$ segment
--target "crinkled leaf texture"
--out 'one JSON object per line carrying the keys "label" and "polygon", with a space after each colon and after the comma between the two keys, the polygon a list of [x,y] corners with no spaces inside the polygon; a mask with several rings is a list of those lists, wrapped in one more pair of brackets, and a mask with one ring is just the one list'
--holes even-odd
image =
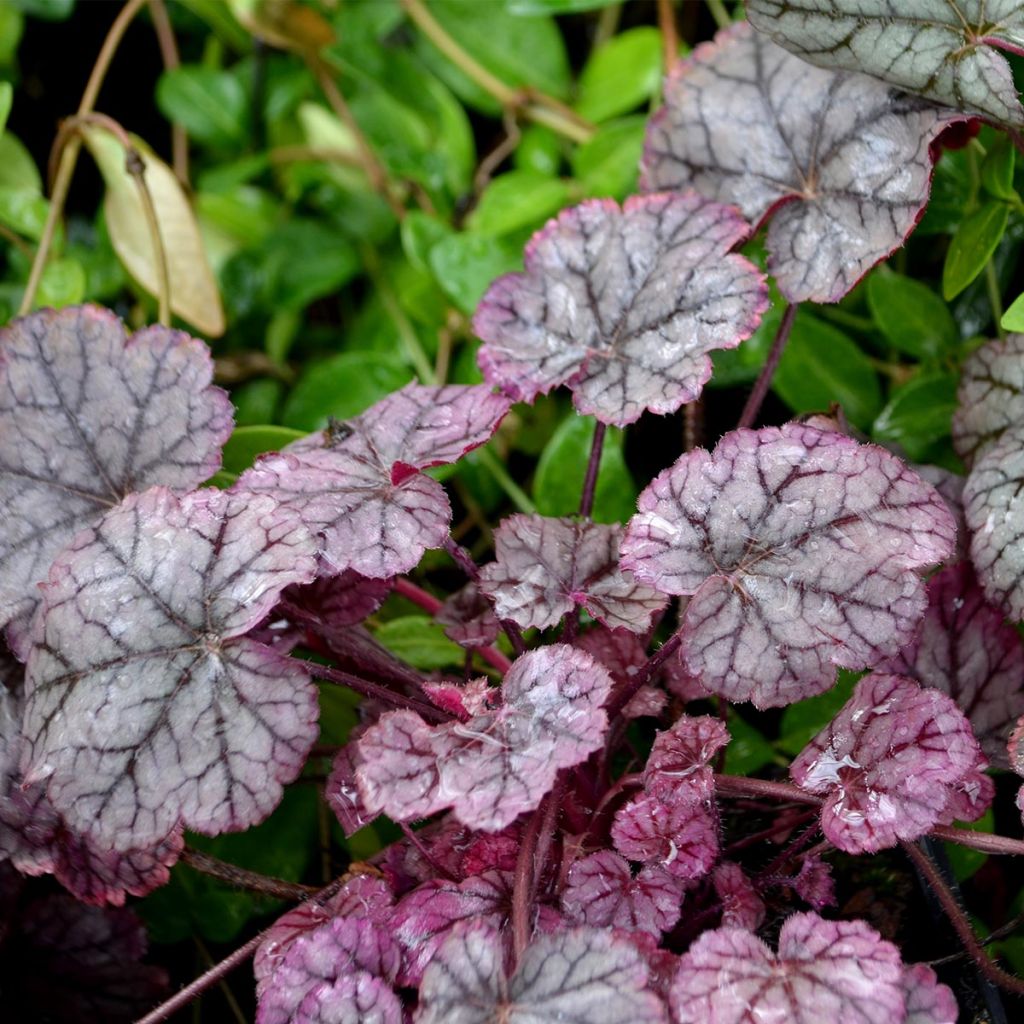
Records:
{"label": "crinkled leaf texture", "polygon": [[858,669],[871,666],[909,641],[925,609],[924,587],[918,571],[945,560],[953,549],[955,520],[937,492],[890,453],[839,434],[792,422],[780,428],[735,431],[724,436],[712,454],[698,449],[683,456],[644,490],[622,543],[622,565],[665,594],[692,594],[681,623],[683,665],[705,688],[734,701],[750,700],[759,707],[780,706],[823,692],[835,682],[835,666]]}
{"label": "crinkled leaf texture", "polygon": [[[646,646],[637,635],[626,629],[609,630],[601,625],[581,633],[575,640],[574,644],[594,656],[610,673],[617,689],[629,686],[634,675],[647,660]],[[644,685],[634,695],[621,712],[624,717],[629,718],[660,714],[668,700],[666,692],[652,685]],[[661,674],[666,674],[664,667]]]}
{"label": "crinkled leaf texture", "polygon": [[714,795],[714,775],[710,760],[729,743],[729,734],[720,719],[707,716],[696,717],[681,715],[669,730],[657,734],[643,774],[645,789],[656,796],[670,797],[684,790],[696,800],[711,800]]}
{"label": "crinkled leaf texture", "polygon": [[445,627],[445,636],[467,649],[491,645],[495,641],[500,630],[500,625],[492,604],[481,592],[476,583],[471,582],[448,597],[435,615],[435,621]]}
{"label": "crinkled leaf texture", "polygon": [[316,542],[295,515],[267,496],[204,490],[178,498],[161,487],[130,497],[74,540],[52,566],[27,665],[25,732],[32,745],[25,782],[48,780],[48,797],[72,827],[121,852],[160,842],[182,825],[209,834],[246,828],[265,817],[279,802],[283,785],[296,777],[316,736],[317,698],[306,671],[244,635],[266,615],[286,585],[311,581],[316,569]]}
{"label": "crinkled leaf texture", "polygon": [[813,68],[741,22],[700,47],[671,71],[665,85],[665,106],[650,120],[642,165],[641,186],[651,191],[692,188],[718,201],[735,204],[750,221],[758,222],[773,214],[767,237],[768,267],[786,298],[795,301],[835,302],[842,298],[870,268],[901,246],[921,215],[928,197],[932,167],[931,144],[943,129],[964,116],[896,91],[866,76]]}
{"label": "crinkled leaf texture", "polygon": [[967,717],[987,757],[1004,765],[1006,741],[1016,719],[1024,713],[1024,646],[1017,631],[1005,623],[1002,613],[985,599],[970,563],[952,565],[931,577],[927,585],[928,607],[917,636],[899,655],[878,666],[876,670],[913,678],[923,686],[933,686],[950,695]]}
{"label": "crinkled leaf texture", "polygon": [[307,524],[321,535],[323,557],[333,573],[349,569],[379,580],[407,571],[415,566],[426,549],[441,546],[447,536],[451,513],[444,487],[418,470],[457,461],[463,454],[487,442],[509,408],[509,400],[482,385],[433,387],[410,384],[380,401],[358,417],[291,444],[283,452],[262,457],[239,481],[240,489],[271,493],[281,502],[297,510]]}
{"label": "crinkled leaf texture", "polygon": [[711,374],[711,350],[733,348],[754,331],[769,301],[763,277],[752,263],[728,250],[748,237],[750,228],[734,209],[691,194],[630,197],[621,209],[613,200],[590,200],[563,212],[535,235],[525,251],[525,272],[507,275],[492,283],[474,315],[474,330],[484,342],[478,358],[486,379],[517,400],[530,401],[564,383],[573,391],[576,410],[609,424],[624,425],[636,421],[645,410],[663,415],[698,397]]}
{"label": "crinkled leaf texture", "polygon": [[580,605],[609,629],[622,628],[641,634],[650,627],[652,616],[664,608],[668,599],[619,568],[618,560],[623,528],[579,519],[516,514],[505,519],[494,534],[496,561],[482,567],[479,583],[483,592],[494,599],[498,617],[511,620],[523,628],[545,628],[555,625],[560,619]]}
{"label": "crinkled leaf texture", "polygon": [[805,1024],[827,1021],[831,1024],[900,1024],[906,1020],[906,1002],[903,990],[903,970],[898,950],[863,921],[827,921],[812,912],[792,915],[781,928],[777,954],[751,932],[736,928],[723,928],[703,933],[682,958],[670,994],[676,1024],[746,1024],[753,1021]]}
{"label": "crinkled leaf texture", "polygon": [[[1018,721],[1010,737],[1007,747],[1008,758],[1011,769],[1020,776],[1024,776],[1024,715]],[[1016,804],[1024,822],[1024,784],[1018,790]]]}
{"label": "crinkled leaf texture", "polygon": [[1009,64],[997,49],[1024,52],[1024,10],[1018,0],[880,0],[867,4],[860,0],[749,0],[746,6],[752,25],[804,60],[821,67],[859,71],[948,106],[977,114],[1006,125],[1024,128],[1024,116]]}
{"label": "crinkled leaf texture", "polygon": [[426,970],[420,992],[420,1005],[413,1019],[419,1024],[491,1024],[499,1020],[506,1024],[562,1024],[579,1021],[606,1024],[666,1024],[668,1017],[660,999],[647,989],[648,969],[636,947],[608,931],[582,928],[537,937],[526,949],[513,976],[505,976],[503,943],[495,928],[485,924],[470,924],[457,927]]}
{"label": "crinkled leaf texture", "polygon": [[821,818],[824,835],[833,845],[849,853],[873,852],[922,835],[939,822],[944,822],[946,809],[960,784],[985,764],[967,720],[949,697],[935,689],[924,689],[912,680],[892,675],[873,674],[859,681],[852,696],[829,725],[802,751],[789,768],[792,778],[802,789],[825,797]]}
{"label": "crinkled leaf texture", "polygon": [[964,363],[958,393],[958,408],[952,419],[952,435],[957,452],[969,465],[1009,429],[1024,424],[1024,334],[1011,334],[1002,340],[990,341],[972,353]]}
{"label": "crinkled leaf texture", "polygon": [[721,926],[741,928],[754,932],[761,926],[765,917],[765,907],[757,889],[738,864],[724,860],[716,866],[712,875],[712,882],[715,892],[722,904]]}
{"label": "crinkled leaf texture", "polygon": [[602,666],[584,652],[565,645],[552,645],[529,652],[516,660],[504,677],[501,708],[475,715],[467,721],[430,726],[413,711],[388,712],[359,739],[356,777],[366,807],[371,813],[381,811],[399,821],[425,817],[449,806],[462,824],[487,831],[499,831],[524,812],[535,808],[553,784],[558,769],[582,763],[602,743],[608,720],[603,708],[613,682]]}
{"label": "crinkled leaf texture", "polygon": [[120,319],[100,307],[83,306],[41,311],[16,321],[0,333],[0,625],[29,616],[39,600],[36,584],[45,579],[52,560],[77,531],[94,522],[129,493],[160,484],[183,490],[198,486],[220,467],[220,449],[233,429],[232,405],[225,392],[211,386],[212,362],[205,344],[183,333],[155,325],[127,337]]}
{"label": "crinkled leaf texture", "polygon": [[935,972],[925,964],[914,964],[906,967],[903,976],[903,985],[906,1002],[907,1017],[904,1024],[956,1024],[958,1018],[959,1010],[952,992],[947,986],[938,983]]}

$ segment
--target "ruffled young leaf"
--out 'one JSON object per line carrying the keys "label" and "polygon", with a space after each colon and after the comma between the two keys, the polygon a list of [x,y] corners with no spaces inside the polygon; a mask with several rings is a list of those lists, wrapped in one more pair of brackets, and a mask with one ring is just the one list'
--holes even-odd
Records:
{"label": "ruffled young leaf", "polygon": [[825,797],[821,816],[823,833],[832,844],[849,853],[873,852],[922,835],[940,821],[956,786],[978,766],[981,754],[967,720],[948,696],[899,676],[874,674],[858,682],[853,695],[828,726],[801,753],[791,765],[790,775],[800,788]]}
{"label": "ruffled young leaf", "polygon": [[1024,11],[1016,0],[945,0],[941,4],[922,0],[883,0],[868,4],[854,0],[749,0],[746,7],[752,25],[798,56],[816,66],[862,72],[942,104],[1014,127],[1024,127],[1024,116],[1009,64],[998,51],[1024,52]]}
{"label": "ruffled young leaf", "polygon": [[1012,334],[1001,340],[991,341],[972,353],[963,366],[958,394],[959,408],[952,418],[952,433],[957,453],[969,464],[983,453],[1009,429],[1024,423],[1024,334]]}
{"label": "ruffled young leaf", "polygon": [[970,555],[986,597],[1016,622],[1024,620],[1024,507],[1019,498],[1024,480],[1024,424],[1004,433],[999,440],[988,446],[975,462],[964,488],[965,517],[971,536]]}
{"label": "ruffled young leaf", "polygon": [[956,1024],[960,1013],[952,992],[948,987],[939,983],[934,971],[925,964],[914,964],[905,967],[902,982],[906,1003],[907,1015],[904,1024]]}
{"label": "ruffled young leaf", "polygon": [[568,1021],[600,1021],[604,1024],[665,1024],[668,1018],[661,1000],[647,989],[648,969],[635,945],[613,936],[609,931],[581,928],[537,937],[523,953],[515,973],[510,978],[505,975],[503,942],[493,927],[483,924],[463,925],[450,936],[426,970],[420,992],[420,1005],[413,1019],[419,1024],[491,1024],[499,1019],[504,1024],[563,1024]]}
{"label": "ruffled young leaf", "polygon": [[721,927],[742,928],[755,933],[765,919],[765,906],[757,890],[738,864],[731,862],[722,862],[715,867],[712,876],[712,882],[715,892],[722,904]]}
{"label": "ruffled young leaf", "polygon": [[896,656],[879,665],[876,670],[913,678],[923,686],[933,686],[950,695],[968,718],[981,747],[989,758],[1003,763],[1006,740],[1017,718],[1024,713],[1024,646],[1017,631],[1005,623],[1002,613],[986,601],[969,562],[947,567],[932,577],[927,584],[928,607],[916,638]]}
{"label": "ruffled young leaf", "polygon": [[569,871],[561,898],[562,908],[570,923],[647,932],[657,938],[674,927],[680,917],[686,882],[659,866],[644,867],[634,879],[629,863],[611,850],[601,850],[574,863]]}
{"label": "ruffled young leaf", "polygon": [[391,987],[381,979],[359,970],[329,982],[320,982],[307,993],[291,1021],[295,1024],[402,1024],[404,1019],[401,1002]]}
{"label": "ruffled young leaf", "polygon": [[388,712],[360,738],[356,776],[367,810],[384,812],[396,820],[411,820],[452,806],[455,819],[473,828],[498,832],[522,813],[535,808],[553,783],[558,769],[582,763],[602,743],[608,719],[602,707],[611,691],[612,679],[590,655],[566,645],[552,645],[529,652],[516,660],[503,679],[501,708],[462,721],[430,726],[412,711]]}
{"label": "ruffled young leaf", "polygon": [[714,795],[714,775],[710,763],[718,751],[728,744],[730,735],[720,720],[709,716],[693,717],[683,715],[673,724],[672,728],[656,736],[644,772],[644,786],[646,791],[658,797],[667,799],[684,791],[695,800],[711,800]]}
{"label": "ruffled young leaf", "polygon": [[501,627],[491,603],[484,596],[476,584],[471,582],[447,598],[435,616],[435,621],[444,626],[445,635],[454,642],[467,649],[490,645],[496,640]]}
{"label": "ruffled young leaf", "polygon": [[373,579],[382,579],[411,570],[427,548],[439,547],[447,536],[451,510],[442,485],[417,471],[436,465],[456,462],[463,454],[487,442],[510,406],[507,399],[482,386],[429,387],[411,384],[381,400],[357,418],[291,444],[282,453],[264,456],[239,479],[239,489],[271,493],[282,503],[297,510],[311,528],[321,533],[322,555],[334,573],[351,569]]}
{"label": "ruffled young leaf", "polygon": [[121,852],[156,843],[182,825],[207,834],[242,829],[263,819],[279,802],[283,785],[297,775],[316,736],[317,699],[306,671],[243,635],[262,619],[287,585],[311,581],[316,569],[315,542],[296,517],[265,496],[199,490],[180,499],[160,487],[126,499],[62,553],[51,568],[27,666],[25,732],[32,745],[25,782],[48,780],[48,797],[72,827]]}
{"label": "ruffled young leaf", "polygon": [[570,518],[557,519],[521,514],[506,518],[495,532],[496,561],[484,566],[480,574],[480,589],[494,600],[498,617],[511,620],[521,627],[548,628],[580,605],[609,629],[622,628],[641,634],[649,628],[653,616],[667,605],[667,599],[619,568],[618,559],[623,527]]}
{"label": "ruffled young leaf", "polygon": [[206,345],[180,332],[154,326],[127,337],[119,319],[97,306],[35,312],[0,331],[0,505],[4,510],[0,535],[0,626],[20,617],[27,618],[38,602],[37,582],[44,580],[52,560],[77,531],[94,522],[129,494],[159,484],[178,489],[195,488],[220,467],[220,448],[232,431],[232,406],[225,392],[211,386],[212,364]]}
{"label": "ruffled young leaf", "polygon": [[794,423],[782,427],[727,433],[712,454],[700,449],[685,455],[655,479],[642,494],[622,544],[622,565],[665,594],[693,594],[681,622],[682,658],[686,671],[708,690],[734,701],[751,700],[759,707],[778,706],[821,693],[834,683],[836,667],[862,669],[895,652],[909,640],[925,608],[924,588],[917,571],[944,560],[952,551],[955,526],[952,516],[935,490],[888,452],[836,433]]}
{"label": "ruffled young leaf", "polygon": [[812,67],[740,22],[673,68],[665,84],[665,105],[649,122],[640,182],[646,190],[694,188],[719,202],[735,203],[747,219],[758,222],[772,214],[767,237],[768,267],[784,296],[792,301],[837,302],[869,269],[903,244],[922,213],[928,197],[932,167],[931,143],[943,129],[964,116],[895,91],[865,75],[831,72]]}
{"label": "ruffled young leaf", "polygon": [[485,341],[478,358],[486,379],[517,400],[530,401],[564,383],[573,391],[576,410],[609,424],[623,425],[636,421],[645,410],[664,415],[697,398],[711,374],[711,350],[735,347],[753,332],[769,302],[763,278],[751,262],[728,251],[748,236],[750,228],[733,209],[692,194],[631,197],[621,209],[613,200],[590,200],[564,212],[533,237],[525,252],[525,272],[498,278],[486,293],[473,319],[474,331]]}
{"label": "ruffled young leaf", "polygon": [[790,883],[797,895],[818,912],[826,907],[836,906],[835,887],[830,865],[818,856],[808,856],[803,859],[798,874]]}
{"label": "ruffled young leaf", "polygon": [[703,933],[683,957],[670,995],[676,1024],[745,1024],[749,1021],[803,1022],[827,1021],[831,1024],[892,1024],[906,1019],[906,1005],[902,987],[903,971],[897,948],[862,921],[827,921],[812,912],[792,915],[783,925],[776,955],[764,942],[745,929],[723,928]]}
{"label": "ruffled young leaf", "polygon": [[719,847],[717,818],[709,805],[684,795],[680,798],[659,798],[648,793],[630,800],[616,813],[611,829],[611,839],[616,850],[630,860],[660,866],[677,878],[687,880],[701,877],[709,871],[717,858]]}

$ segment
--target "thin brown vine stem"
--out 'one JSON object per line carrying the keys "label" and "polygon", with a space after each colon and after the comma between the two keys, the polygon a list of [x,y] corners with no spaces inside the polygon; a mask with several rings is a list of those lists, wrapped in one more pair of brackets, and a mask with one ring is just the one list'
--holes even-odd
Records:
{"label": "thin brown vine stem", "polygon": [[790,335],[799,305],[795,303],[787,304],[765,363],[747,400],[736,429],[749,428],[753,426],[766,396]]}
{"label": "thin brown vine stem", "polygon": [[[163,63],[166,70],[172,71],[180,67],[180,57],[175,36],[167,12],[164,0],[149,0],[150,11]],[[175,176],[184,188],[189,188],[188,137],[185,128],[176,121],[172,121],[171,129],[172,151],[172,166]]]}
{"label": "thin brown vine stem", "polygon": [[[978,940],[983,947],[1007,937],[1024,925],[1024,914],[1019,914],[1008,922],[990,932],[988,936]],[[923,962],[934,968],[942,966],[962,960],[971,958],[967,951],[963,951]]]}
{"label": "thin brown vine stem", "polygon": [[[81,147],[81,141],[74,137],[64,150],[51,192],[49,209],[19,308],[18,315],[23,316],[31,310],[63,210]],[[92,111],[108,69],[128,26],[147,0],[128,0],[111,25],[89,77],[77,111],[79,117]]]}
{"label": "thin brown vine stem", "polygon": [[591,518],[596,492],[596,488],[607,427],[605,423],[597,421],[595,425],[590,454],[588,460],[582,490],[579,512],[581,518]]}
{"label": "thin brown vine stem", "polygon": [[989,958],[960,905],[933,862],[917,844],[904,841],[901,846],[919,873],[923,877],[934,894],[948,919],[979,971],[993,984],[1016,995],[1024,995],[1024,980],[1007,973]]}
{"label": "thin brown vine stem", "polygon": [[662,38],[663,71],[666,75],[672,68],[678,59],[680,43],[676,21],[673,0],[657,0],[657,7],[658,25]]}
{"label": "thin brown vine stem", "polygon": [[294,900],[303,900],[318,892],[318,887],[308,886],[261,874],[235,865],[186,845],[181,855],[181,861],[197,871],[215,878],[237,888],[244,889],[274,898]]}
{"label": "thin brown vine stem", "polygon": [[677,632],[649,657],[630,680],[629,684],[615,693],[606,708],[609,720],[614,721],[619,714],[641,687],[651,681],[661,667],[679,648],[682,636]]}

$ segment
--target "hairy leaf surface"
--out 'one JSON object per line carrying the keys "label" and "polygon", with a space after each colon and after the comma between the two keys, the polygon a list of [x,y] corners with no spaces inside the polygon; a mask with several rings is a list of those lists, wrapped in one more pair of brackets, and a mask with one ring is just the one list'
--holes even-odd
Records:
{"label": "hairy leaf surface", "polygon": [[667,798],[684,791],[696,800],[711,800],[714,795],[714,774],[710,764],[716,753],[729,743],[729,735],[721,720],[708,716],[694,717],[682,715],[669,730],[657,733],[644,772],[644,786],[648,793]]}
{"label": "hairy leaf surface", "polygon": [[724,860],[716,866],[712,874],[712,882],[715,892],[722,904],[721,926],[740,928],[755,932],[765,920],[765,906],[756,888],[738,864]]}
{"label": "hairy leaf surface", "polygon": [[616,814],[611,829],[611,838],[616,851],[631,860],[660,866],[677,878],[688,880],[701,877],[709,871],[718,856],[719,847],[717,818],[710,806],[685,794],[677,797],[658,797],[648,793],[628,801]]}
{"label": "hairy leaf surface", "polygon": [[694,188],[704,195],[739,207],[746,218],[757,223],[772,214],[767,236],[768,268],[788,300],[834,302],[843,297],[869,269],[901,245],[921,215],[928,197],[932,168],[931,143],[945,127],[963,116],[893,90],[864,75],[828,71],[812,67],[741,22],[700,47],[671,71],[665,85],[665,105],[649,122],[640,182],[647,191]]}
{"label": "hairy leaf surface", "polygon": [[1024,334],[1010,334],[1003,340],[990,341],[972,353],[964,363],[958,393],[959,407],[952,420],[952,433],[957,452],[969,465],[1003,435],[1007,430],[1024,424]]}
{"label": "hairy leaf surface", "polygon": [[906,1002],[907,1015],[905,1024],[956,1024],[960,1012],[952,992],[948,987],[939,983],[934,971],[925,964],[914,964],[906,967],[903,976],[903,985]]}
{"label": "hairy leaf surface", "polygon": [[683,456],[644,490],[622,543],[622,564],[638,578],[669,594],[692,594],[681,623],[683,665],[705,688],[735,701],[752,700],[758,707],[779,706],[825,691],[835,680],[835,667],[864,668],[895,652],[910,639],[925,607],[924,587],[917,571],[946,559],[952,549],[956,524],[937,492],[887,451],[838,434],[795,423],[783,427],[727,433],[712,454],[699,449]]}
{"label": "hairy leaf surface", "polygon": [[49,798],[73,828],[122,851],[159,842],[181,824],[207,834],[246,827],[264,818],[278,803],[283,785],[296,777],[316,736],[317,694],[304,670],[243,635],[262,619],[287,585],[312,580],[316,566],[314,539],[296,517],[266,496],[199,490],[179,499],[163,488],[130,497],[77,539],[56,559],[45,588],[28,661],[25,731],[32,745],[25,782],[48,780]]}
{"label": "hairy leaf surface", "polygon": [[735,347],[755,330],[768,303],[766,287],[754,264],[728,250],[748,236],[750,228],[735,210],[692,194],[631,197],[621,209],[613,200],[590,200],[563,212],[533,237],[525,252],[525,272],[507,275],[492,283],[474,317],[474,331],[485,341],[478,358],[486,379],[517,400],[530,401],[564,383],[573,391],[576,410],[609,424],[624,425],[636,421],[645,410],[664,415],[697,398],[711,374],[711,350]]}

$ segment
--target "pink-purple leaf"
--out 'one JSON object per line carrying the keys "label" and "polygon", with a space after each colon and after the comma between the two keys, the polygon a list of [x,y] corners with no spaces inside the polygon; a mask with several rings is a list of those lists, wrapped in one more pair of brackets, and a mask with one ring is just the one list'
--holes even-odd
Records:
{"label": "pink-purple leaf", "polygon": [[682,958],[671,993],[675,1024],[745,1024],[756,1021],[802,1024],[827,1021],[831,1024],[894,1024],[905,1021],[906,1007],[902,986],[903,971],[898,950],[862,921],[827,921],[812,912],[792,915],[782,926],[776,955],[764,942],[745,929],[723,928],[703,933]]}
{"label": "pink-purple leaf", "polygon": [[758,891],[739,865],[733,862],[723,861],[716,866],[712,875],[712,882],[715,892],[722,904],[721,927],[741,928],[754,932],[761,926],[765,917],[765,907]]}
{"label": "pink-purple leaf", "polygon": [[643,634],[650,626],[652,617],[666,606],[667,599],[652,588],[634,580],[631,574],[619,568],[618,560],[623,528],[574,518],[547,518],[536,515],[517,514],[504,519],[494,535],[496,560],[480,570],[480,589],[495,601],[496,614],[524,628],[548,628],[580,605],[609,629],[622,628]]}
{"label": "pink-purple leaf", "polygon": [[848,853],[872,852],[921,836],[941,820],[956,787],[977,768],[982,756],[967,720],[949,697],[935,689],[923,689],[910,679],[876,673],[859,681],[851,698],[831,722],[798,756],[789,769],[794,782],[806,791],[826,797],[822,809],[822,828],[827,840]]}
{"label": "pink-purple leaf", "polygon": [[830,865],[819,857],[811,855],[802,859],[799,872],[790,883],[799,897],[817,911],[827,907],[836,905],[835,888]]}
{"label": "pink-purple leaf", "polygon": [[297,510],[311,529],[321,532],[323,558],[335,573],[349,568],[374,579],[384,579],[413,569],[426,549],[441,546],[447,536],[451,510],[442,486],[418,470],[456,461],[464,454],[488,441],[509,408],[509,400],[482,386],[430,387],[410,384],[379,402],[358,417],[291,444],[281,453],[263,457],[239,479],[240,489],[271,493],[281,502]]}
{"label": "pink-purple leaf", "polygon": [[685,888],[683,881],[660,866],[644,867],[635,878],[627,862],[612,850],[601,850],[574,863],[569,871],[562,895],[562,908],[570,923],[598,927],[609,927],[648,932],[657,938],[674,927],[680,917]]}
{"label": "pink-purple leaf", "polygon": [[379,609],[391,592],[393,582],[389,579],[371,579],[351,570],[347,570],[337,575],[323,574],[308,585],[292,585],[283,592],[282,599],[291,605],[315,615],[328,627],[342,627],[358,625]]}
{"label": "pink-purple leaf", "polygon": [[[626,629],[610,630],[602,626],[596,626],[579,635],[574,642],[575,646],[588,652],[606,668],[611,675],[617,689],[628,686],[636,673],[646,662],[647,656],[645,645],[637,635]],[[657,716],[663,710],[668,698],[666,692],[652,685],[644,685],[634,695],[622,710],[624,718],[634,718],[646,715]]]}
{"label": "pink-purple leaf", "polygon": [[790,301],[838,302],[870,268],[900,246],[916,224],[927,202],[932,168],[931,143],[945,127],[964,116],[896,91],[864,75],[828,71],[812,67],[741,22],[697,49],[669,73],[665,88],[665,105],[649,122],[640,182],[647,191],[694,188],[717,201],[736,204],[748,220],[759,222],[772,215],[767,237],[768,269]]}
{"label": "pink-purple leaf", "polygon": [[265,616],[287,584],[311,581],[315,571],[315,541],[297,518],[268,497],[208,490],[178,498],[160,487],[129,498],[73,541],[52,566],[27,665],[25,732],[33,747],[26,766],[26,783],[48,780],[49,798],[71,827],[121,852],[157,843],[181,825],[209,834],[246,827],[264,818],[278,804],[283,786],[297,775],[316,736],[317,699],[306,671],[243,635]]}
{"label": "pink-purple leaf", "polygon": [[867,73],[908,92],[920,94],[934,101],[1014,127],[1024,127],[1024,116],[1009,64],[997,50],[1024,51],[1024,13],[1018,0],[876,0],[868,5],[861,0],[750,0],[746,9],[753,25],[802,59],[819,66]]}
{"label": "pink-purple leaf", "polygon": [[933,686],[950,695],[968,719],[987,757],[1003,764],[1006,741],[1016,719],[1024,713],[1024,646],[1017,631],[1005,623],[1002,613],[986,601],[970,563],[959,563],[937,573],[927,582],[928,607],[917,636],[899,655],[880,664],[876,670],[913,678],[923,686]]}
{"label": "pink-purple leaf", "polygon": [[714,775],[710,763],[718,751],[728,744],[730,735],[720,720],[709,716],[693,717],[683,715],[666,731],[656,735],[644,772],[644,784],[646,791],[658,797],[669,798],[684,792],[696,800],[711,800],[714,795]]}
{"label": "pink-purple leaf", "polygon": [[907,1014],[904,1024],[956,1024],[960,1013],[952,992],[948,987],[939,983],[934,971],[925,964],[912,964],[905,968],[902,981],[906,1003]]}
{"label": "pink-purple leaf", "polygon": [[435,615],[435,621],[444,626],[445,636],[465,648],[470,649],[491,645],[498,636],[500,625],[492,605],[480,591],[476,584],[471,582],[450,596]]}
{"label": "pink-purple leaf", "polygon": [[525,811],[535,809],[553,783],[558,770],[581,763],[602,743],[608,719],[602,707],[612,688],[611,676],[589,655],[566,645],[552,645],[529,652],[516,660],[503,679],[501,707],[475,715],[467,721],[428,726],[416,713],[404,710],[387,713],[360,738],[356,776],[365,806],[371,812],[382,811],[398,821],[420,818],[450,806],[461,823],[487,831],[499,831]]}
{"label": "pink-purple leaf", "polygon": [[958,409],[952,419],[952,435],[957,452],[969,465],[1008,430],[1024,423],[1024,334],[1010,334],[1005,339],[990,341],[972,353],[964,363],[958,393]]}
{"label": "pink-purple leaf", "polygon": [[926,605],[920,570],[946,559],[953,547],[955,524],[945,504],[933,488],[886,451],[839,434],[793,423],[781,427],[725,434],[712,454],[699,449],[683,456],[643,491],[622,545],[622,565],[666,594],[692,594],[681,624],[683,667],[708,690],[734,701],[751,700],[759,707],[779,706],[823,692],[834,683],[836,666],[859,670],[895,653],[911,638]]}
{"label": "pink-purple leaf", "polygon": [[361,796],[356,779],[353,756],[358,746],[351,742],[336,754],[325,786],[324,795],[328,804],[336,816],[346,837],[349,838],[366,825],[373,821],[378,815],[367,810]]}
{"label": "pink-purple leaf", "polygon": [[621,209],[613,200],[590,200],[563,212],[533,237],[525,252],[525,272],[507,275],[493,282],[473,317],[474,330],[485,341],[478,358],[486,379],[517,400],[530,401],[564,383],[573,391],[576,410],[609,424],[624,425],[636,421],[645,410],[664,415],[697,398],[711,374],[711,350],[733,348],[754,331],[768,303],[765,281],[751,262],[729,251],[751,231],[735,210],[693,194],[631,197]]}
{"label": "pink-purple leaf", "polygon": [[154,326],[127,337],[119,318],[97,306],[41,311],[16,321],[0,332],[0,543],[0,625],[30,615],[38,600],[37,583],[44,580],[53,558],[77,531],[97,520],[130,493],[161,484],[180,490],[196,487],[220,468],[220,448],[232,431],[232,406],[226,394],[211,385],[212,363],[206,345],[180,332]]}
{"label": "pink-purple leaf", "polygon": [[320,982],[307,993],[291,1021],[295,1024],[403,1024],[403,1015],[401,1002],[390,986],[381,979],[361,971],[357,971],[328,982]]}
{"label": "pink-purple leaf", "polygon": [[537,937],[524,951],[514,975],[505,976],[503,942],[494,928],[486,924],[462,925],[448,938],[426,971],[420,991],[420,1005],[414,1017],[416,1024],[561,1024],[599,1021],[603,1024],[666,1024],[668,1018],[661,1000],[648,989],[648,969],[636,947],[608,931],[583,928]]}

